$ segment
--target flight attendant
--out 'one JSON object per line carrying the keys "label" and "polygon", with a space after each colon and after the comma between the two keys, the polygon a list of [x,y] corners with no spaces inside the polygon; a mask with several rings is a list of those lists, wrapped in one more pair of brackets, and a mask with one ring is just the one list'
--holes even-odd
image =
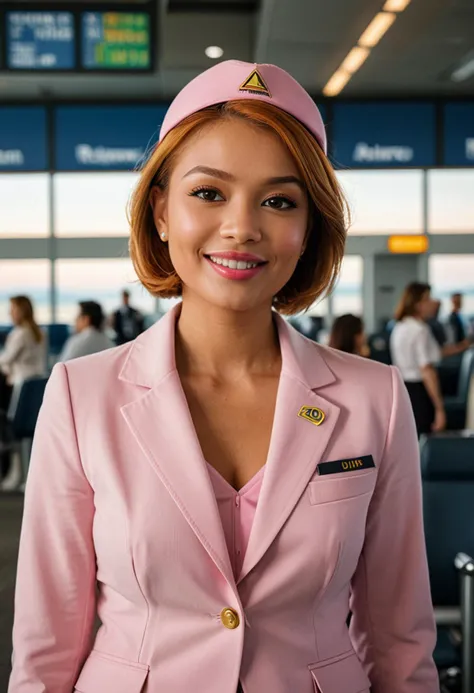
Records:
{"label": "flight attendant", "polygon": [[[437,674],[431,656],[435,639],[422,524],[417,436],[407,392],[397,370],[319,345],[302,337],[280,317],[301,312],[334,286],[345,248],[345,203],[326,153],[326,136],[318,108],[300,85],[279,67],[231,61],[219,64],[190,82],[174,100],[162,125],[159,143],[144,166],[131,205],[131,253],[139,278],[153,295],[183,299],[164,318],[130,344],[54,367],[40,417],[27,489],[17,581],[13,670],[8,693],[105,693],[236,693],[438,693]],[[94,635],[96,613],[102,625]]]}

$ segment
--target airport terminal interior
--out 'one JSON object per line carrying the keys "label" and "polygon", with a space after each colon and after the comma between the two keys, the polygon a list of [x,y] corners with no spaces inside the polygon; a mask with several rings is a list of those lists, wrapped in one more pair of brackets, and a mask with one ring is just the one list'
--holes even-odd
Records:
{"label": "airport terminal interior", "polygon": [[[432,595],[439,628],[435,658],[444,691],[474,692],[474,663],[465,651],[468,636],[474,649],[474,587],[466,587],[474,549],[474,243],[474,0],[107,0],[0,0],[0,377],[0,456],[2,475],[0,498],[0,693],[7,692],[10,673],[17,555],[32,439],[46,381],[56,363],[80,354],[71,342],[85,326],[96,328],[106,348],[127,342],[157,323],[180,299],[154,298],[140,283],[129,255],[129,202],[142,168],[157,144],[161,124],[174,97],[190,80],[223,60],[237,60],[255,64],[254,88],[267,89],[257,66],[271,62],[289,72],[311,94],[326,127],[329,159],[349,203],[347,242],[340,275],[333,291],[287,321],[310,340],[389,365],[399,365],[393,350],[397,307],[407,286],[417,283],[426,306],[419,322],[429,333],[437,354],[432,369],[441,394],[444,419],[437,432],[419,426],[426,543]],[[43,370],[13,384],[2,361],[17,314],[26,315],[31,308],[44,339]],[[29,688],[26,683],[10,693],[67,693],[62,689]],[[336,325],[342,327],[358,323],[350,335],[338,339]],[[343,693],[316,682],[321,693]],[[266,693],[244,683],[244,693]]]}

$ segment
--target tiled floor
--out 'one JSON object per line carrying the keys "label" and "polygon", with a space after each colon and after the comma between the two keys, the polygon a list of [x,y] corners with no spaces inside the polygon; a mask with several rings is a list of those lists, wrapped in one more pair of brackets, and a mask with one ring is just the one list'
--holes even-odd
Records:
{"label": "tiled floor", "polygon": [[0,693],[6,693],[10,671],[11,653],[11,636],[13,617],[13,609],[14,587],[19,538],[23,505],[23,496],[19,494],[0,493]]}

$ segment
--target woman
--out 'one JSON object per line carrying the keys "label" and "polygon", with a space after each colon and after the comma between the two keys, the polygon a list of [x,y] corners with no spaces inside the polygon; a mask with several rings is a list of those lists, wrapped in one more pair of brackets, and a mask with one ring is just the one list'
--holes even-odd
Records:
{"label": "woman", "polygon": [[351,314],[347,314],[337,318],[334,322],[332,328],[329,341],[329,346],[336,349],[352,354],[367,357],[369,354],[363,322],[361,318]]}
{"label": "woman", "polygon": [[4,386],[0,409],[7,410],[11,391],[14,385],[26,379],[31,377],[44,375],[46,363],[45,342],[44,336],[39,326],[35,321],[33,307],[29,298],[25,296],[15,296],[10,299],[10,314],[14,327],[7,337],[4,349],[0,354],[0,369],[4,378]]}
{"label": "woman", "polygon": [[[435,639],[421,517],[417,439],[408,397],[396,370],[322,347],[297,334],[277,313],[298,314],[333,286],[344,253],[344,201],[326,154],[324,127],[316,106],[300,85],[279,67],[230,61],[219,64],[195,79],[174,99],[163,124],[158,145],[143,168],[131,207],[131,254],[141,282],[156,296],[182,296],[182,302],[132,344],[55,367],[42,410],[29,477],[19,562],[14,635],[14,666],[8,693],[25,693],[32,690],[131,693],[236,693],[315,693],[369,693],[436,693],[439,684],[431,655]],[[92,641],[96,609],[102,626]],[[346,624],[349,609],[353,612],[350,634]]]}
{"label": "woman", "polygon": [[433,316],[433,304],[430,285],[413,281],[405,288],[395,314],[396,323],[390,336],[390,348],[393,364],[399,368],[408,391],[413,409],[418,435],[426,433],[441,431],[446,427],[446,415],[436,366],[442,357],[460,353],[470,346],[468,340],[458,345],[448,345],[440,347],[426,321]]}

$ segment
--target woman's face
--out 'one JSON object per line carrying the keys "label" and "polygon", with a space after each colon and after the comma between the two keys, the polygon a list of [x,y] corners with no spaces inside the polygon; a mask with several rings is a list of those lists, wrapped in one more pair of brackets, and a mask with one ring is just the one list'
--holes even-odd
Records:
{"label": "woman's face", "polygon": [[10,306],[10,316],[13,324],[17,325],[21,323],[22,318],[21,311],[17,304],[11,301]]}
{"label": "woman's face", "polygon": [[432,302],[431,298],[430,291],[426,291],[423,295],[421,299],[416,306],[417,313],[419,318],[426,320],[432,317]]}
{"label": "woman's face", "polygon": [[367,343],[367,338],[364,329],[355,336],[355,353],[362,356],[367,356],[369,351]]}
{"label": "woman's face", "polygon": [[308,201],[304,185],[295,163],[283,143],[272,133],[237,119],[212,124],[191,138],[182,150],[172,171],[168,189],[164,192],[154,188],[152,198],[155,222],[160,235],[165,232],[173,265],[183,284],[183,300],[197,300],[233,311],[246,311],[271,304],[273,298],[292,276],[303,249],[308,222]]}

